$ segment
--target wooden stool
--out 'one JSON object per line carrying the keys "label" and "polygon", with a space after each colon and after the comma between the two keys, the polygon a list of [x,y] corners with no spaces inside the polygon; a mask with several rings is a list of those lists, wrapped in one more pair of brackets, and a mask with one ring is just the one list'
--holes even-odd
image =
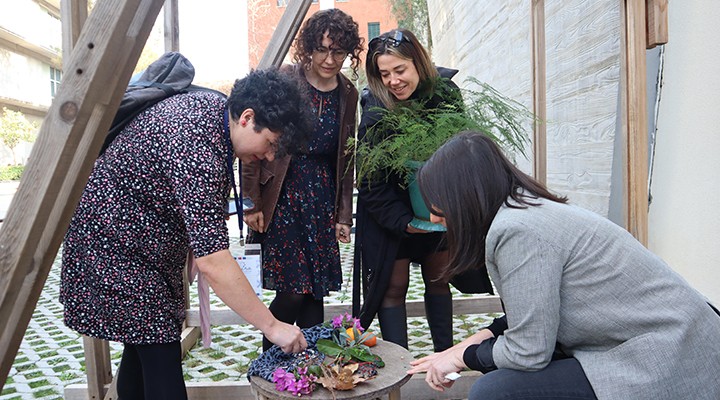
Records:
{"label": "wooden stool", "polygon": [[[394,343],[378,340],[377,345],[371,348],[372,352],[382,358],[385,363],[385,367],[378,369],[378,373],[375,378],[361,383],[351,390],[343,391],[334,391],[336,399],[374,399],[379,398],[387,394],[390,400],[401,400],[400,389],[412,376],[405,373],[410,367],[410,362],[413,358],[412,354],[404,348]],[[287,391],[275,391],[275,384],[257,376],[252,376],[250,380],[251,388],[258,400],[283,399],[297,399],[298,397]],[[332,393],[320,385],[308,398],[314,400],[328,400],[333,399]]]}

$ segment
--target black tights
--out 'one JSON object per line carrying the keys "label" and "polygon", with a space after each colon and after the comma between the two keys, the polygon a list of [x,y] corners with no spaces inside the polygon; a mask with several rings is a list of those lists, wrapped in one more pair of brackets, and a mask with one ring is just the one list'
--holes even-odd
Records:
{"label": "black tights", "polygon": [[[438,280],[447,265],[449,255],[447,251],[442,251],[429,254],[421,259],[421,271],[425,287],[425,294],[430,295],[446,295],[450,294],[449,283]],[[388,288],[386,292],[382,303],[381,308],[404,306],[407,293],[409,287],[410,259],[399,259],[394,262],[393,270]]]}
{"label": "black tights", "polygon": [[117,375],[117,391],[119,400],[186,400],[187,396],[182,369],[181,350],[180,341],[170,343],[143,345],[124,344],[124,349]]}
{"label": "black tights", "polygon": [[[281,321],[290,324],[296,324],[301,328],[308,328],[323,322],[324,318],[324,310],[323,299],[315,299],[312,294],[306,294],[286,293],[276,292],[275,298],[270,304],[269,309],[274,316]],[[263,351],[267,350],[273,345],[267,338],[263,337]]]}

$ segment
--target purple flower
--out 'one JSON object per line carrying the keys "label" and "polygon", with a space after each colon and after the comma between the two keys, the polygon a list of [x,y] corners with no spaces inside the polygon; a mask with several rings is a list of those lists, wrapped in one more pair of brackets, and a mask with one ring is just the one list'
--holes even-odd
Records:
{"label": "purple flower", "polygon": [[332,323],[332,327],[336,329],[339,328],[343,327],[343,323],[344,317],[343,315],[338,315],[333,318],[331,322]]}
{"label": "purple flower", "polygon": [[306,395],[312,393],[315,389],[315,383],[316,377],[312,375],[307,375],[307,367],[303,367],[298,369],[296,373],[287,372],[281,368],[277,368],[273,373],[272,380],[276,385],[276,390],[281,391],[288,391],[297,396]]}
{"label": "purple flower", "polygon": [[315,387],[314,381],[314,377],[310,377],[303,375],[296,381],[295,381],[293,386],[287,389],[295,395],[300,396],[304,394],[306,395],[311,393],[314,391]]}
{"label": "purple flower", "polygon": [[294,387],[295,382],[295,378],[294,374],[286,372],[283,368],[279,368],[274,371],[272,378],[272,382],[276,383],[276,390],[280,391],[289,390],[290,387]]}

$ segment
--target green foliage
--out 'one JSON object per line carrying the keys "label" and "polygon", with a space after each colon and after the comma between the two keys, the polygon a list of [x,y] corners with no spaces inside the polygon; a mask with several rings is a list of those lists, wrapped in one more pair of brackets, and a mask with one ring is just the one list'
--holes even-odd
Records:
{"label": "green foliage", "polygon": [[350,339],[346,332],[339,330],[335,330],[332,335],[332,340],[324,339],[319,339],[316,344],[319,351],[329,357],[334,358],[341,366],[351,361],[358,362],[371,362],[378,367],[384,367],[384,362],[382,358],[372,353],[368,346],[361,344],[366,338],[355,331],[356,336],[355,340]]}
{"label": "green foliage", "polygon": [[437,106],[428,108],[426,104],[417,101],[404,103],[391,110],[377,108],[381,116],[381,121],[369,129],[363,141],[351,140],[348,146],[355,147],[357,162],[357,180],[376,181],[384,173],[391,173],[399,175],[407,185],[419,162],[424,162],[443,144],[458,133],[467,130],[482,132],[490,137],[512,156],[519,153],[525,156],[525,148],[528,138],[523,122],[533,121],[533,115],[522,105],[504,96],[489,85],[470,77],[467,81],[474,85],[477,89],[460,89],[464,100],[464,106],[459,107],[450,102],[444,102]]}
{"label": "green foliage", "polygon": [[430,29],[430,24],[427,5],[427,0],[391,0],[391,11],[398,22],[398,27],[407,29],[413,32],[420,42],[424,44],[429,50],[432,48],[432,41]]}
{"label": "green foliage", "polygon": [[19,181],[24,170],[24,165],[14,165],[8,166],[0,167],[0,181]]}
{"label": "green foliage", "polygon": [[12,152],[20,142],[27,142],[31,143],[35,141],[36,135],[36,131],[39,127],[36,123],[28,121],[22,113],[8,109],[3,106],[3,112],[1,117],[0,115],[0,141],[8,147]]}

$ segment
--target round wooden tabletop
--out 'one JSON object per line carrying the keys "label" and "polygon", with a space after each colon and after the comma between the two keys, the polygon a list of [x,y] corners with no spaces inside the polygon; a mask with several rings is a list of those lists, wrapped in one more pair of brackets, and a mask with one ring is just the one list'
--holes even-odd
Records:
{"label": "round wooden tabletop", "polygon": [[[410,363],[413,359],[412,354],[406,349],[394,343],[378,340],[377,345],[371,348],[372,352],[380,356],[385,363],[385,367],[378,369],[378,373],[375,378],[361,383],[351,390],[343,391],[335,391],[335,396],[321,385],[313,392],[311,398],[315,400],[324,399],[374,399],[400,389],[412,376],[405,373],[410,367]],[[252,389],[259,399],[298,399],[293,394],[287,391],[277,391],[274,384],[258,376],[254,376],[249,379]]]}

